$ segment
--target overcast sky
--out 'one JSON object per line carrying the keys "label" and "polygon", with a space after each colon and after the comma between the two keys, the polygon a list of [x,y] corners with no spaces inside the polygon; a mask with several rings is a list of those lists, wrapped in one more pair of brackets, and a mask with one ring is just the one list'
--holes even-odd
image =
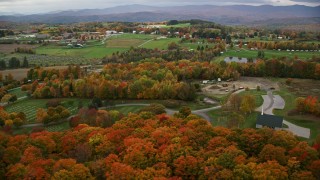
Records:
{"label": "overcast sky", "polygon": [[192,5],[196,4],[227,5],[241,4],[254,5],[261,5],[266,4],[279,6],[288,5],[292,5],[297,4],[311,6],[320,6],[320,0],[228,0],[230,1],[222,0],[162,0],[158,1],[152,0],[96,0],[0,0],[0,14],[4,14],[8,12],[13,13],[29,14],[56,11],[75,9],[83,9],[104,8],[117,6],[122,5],[137,4],[159,6],[184,5]]}

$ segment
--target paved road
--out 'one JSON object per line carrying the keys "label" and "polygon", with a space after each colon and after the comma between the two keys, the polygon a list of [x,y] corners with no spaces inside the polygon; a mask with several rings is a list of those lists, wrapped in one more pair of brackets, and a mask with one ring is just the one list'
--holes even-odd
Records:
{"label": "paved road", "polygon": [[220,106],[216,106],[214,107],[208,108],[197,110],[192,111],[191,110],[192,114],[196,114],[196,115],[200,116],[209,121],[212,121],[212,118],[209,117],[207,113],[210,111],[214,110],[219,109],[222,107]]}
{"label": "paved road", "polygon": [[[284,100],[281,96],[277,95],[273,95],[271,91],[268,91],[268,94],[262,96],[264,101],[262,106],[257,109],[257,110],[261,112],[263,107],[263,110],[266,115],[267,114],[273,115],[273,109],[284,109],[285,105],[285,101]],[[289,127],[287,128],[282,128],[285,130],[289,131],[298,136],[306,138],[310,138],[310,129],[308,128],[301,127],[284,120],[283,123]]]}

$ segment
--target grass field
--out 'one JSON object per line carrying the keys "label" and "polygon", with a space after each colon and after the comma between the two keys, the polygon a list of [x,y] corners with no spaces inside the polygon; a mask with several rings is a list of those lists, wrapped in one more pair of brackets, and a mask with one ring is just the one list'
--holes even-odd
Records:
{"label": "grass field", "polygon": [[21,88],[15,88],[13,89],[8,91],[9,94],[13,94],[16,95],[18,99],[22,97],[23,97],[27,96],[27,92],[25,91],[21,91]]}
{"label": "grass field", "polygon": [[107,47],[116,48],[125,48],[136,47],[145,42],[144,40],[140,39],[111,39],[109,40],[108,40],[106,44],[107,44]]}
{"label": "grass field", "polygon": [[153,39],[158,36],[154,35],[134,34],[124,34],[122,35],[112,36],[106,40],[105,44],[101,44],[101,42],[88,42],[84,48],[68,48],[65,46],[61,46],[51,45],[38,47],[36,50],[36,54],[43,54],[51,56],[74,57],[82,58],[85,59],[102,58],[106,56],[113,54],[111,53],[122,52],[128,50],[131,46],[136,47],[149,40]]}
{"label": "grass field", "polygon": [[206,46],[211,47],[215,45],[216,44],[204,44],[192,43],[186,42],[188,43],[185,42],[180,44],[179,45],[183,47],[187,47],[187,48],[196,50],[198,47],[198,46],[203,47],[201,46],[206,47]]}
{"label": "grass field", "polygon": [[281,90],[274,93],[279,95],[285,100],[286,104],[284,109],[282,110],[274,110],[274,114],[285,117],[284,118],[284,119],[290,122],[303,127],[310,128],[311,132],[311,136],[310,139],[305,139],[310,143],[314,142],[313,141],[320,132],[320,119],[314,116],[308,115],[302,115],[288,116],[286,113],[295,108],[295,99],[299,96],[297,96],[284,87],[282,87]]}
{"label": "grass field", "polygon": [[250,91],[244,91],[238,94],[241,96],[248,95],[253,95],[255,98],[256,107],[260,107],[263,103],[263,100],[262,95],[266,95],[267,94],[266,91],[248,90]]}
{"label": "grass field", "polygon": [[165,38],[163,39],[158,39],[151,41],[148,42],[142,45],[141,47],[145,48],[156,49],[154,48],[162,49],[166,50],[168,48],[168,44],[172,43],[173,42],[177,43],[177,44],[183,48],[192,49],[196,50],[199,47],[197,46],[203,47],[201,46],[206,47],[204,46],[208,45],[209,48],[215,44],[199,44],[197,42],[195,43],[190,43],[190,41],[185,42],[181,43],[178,42],[182,39],[178,38]]}
{"label": "grass field", "polygon": [[[9,75],[7,74],[12,74],[12,75],[15,80],[20,80],[18,81],[22,80],[27,77],[27,73],[29,70],[29,68],[25,68],[21,69],[16,69],[2,70],[1,72],[3,76],[3,77]],[[56,66],[52,67],[44,67],[44,69],[66,69],[69,67],[67,66]]]}
{"label": "grass field", "polygon": [[[70,126],[68,121],[67,121],[65,122],[64,122],[60,124],[53,125],[47,126],[44,127],[44,130],[51,132],[57,132],[66,130],[70,129]],[[33,128],[34,127],[27,127],[25,128],[13,129],[13,133],[14,135],[21,134],[28,134],[32,132]]]}
{"label": "grass field", "polygon": [[[294,58],[296,55],[298,58],[305,59],[311,59],[313,55],[314,56],[320,56],[320,52],[289,52],[285,51],[269,50],[264,50],[265,58],[269,58],[267,59],[274,58],[283,57]],[[259,51],[254,50],[241,49],[238,53],[236,50],[228,50],[228,51],[224,53],[223,57],[228,57],[232,56],[233,57],[252,58],[254,59],[257,58],[258,52]]]}
{"label": "grass field", "polygon": [[171,25],[164,25],[163,28],[172,28],[170,27],[175,28],[179,28],[188,27],[192,24],[188,23],[179,23],[181,24]]}
{"label": "grass field", "polygon": [[[199,98],[198,96],[196,101],[180,101],[179,100],[180,104],[178,107],[174,108],[170,108],[168,109],[178,110],[183,106],[187,106],[191,108],[191,110],[195,110],[202,109],[210,107],[212,107],[212,105],[209,105],[202,102],[199,102],[200,96]],[[154,103],[163,104],[164,106],[166,100],[115,100],[114,99],[113,104],[150,104]]]}
{"label": "grass field", "polygon": [[[207,113],[209,116],[210,117],[213,119],[211,123],[215,126],[220,126],[227,127],[228,121],[228,114],[229,116],[230,112],[225,112],[220,109],[218,110],[214,110]],[[257,117],[259,113],[258,112],[254,112],[249,115],[245,116],[244,115],[245,121],[242,123],[240,123],[240,128],[255,128],[256,122]]]}
{"label": "grass field", "polygon": [[109,47],[101,46],[96,46],[80,48],[68,48],[59,46],[55,46],[49,45],[51,46],[43,46],[36,49],[37,54],[43,54],[55,56],[64,56],[77,57],[81,57],[87,59],[98,58],[102,58],[118,51],[121,52],[127,50],[128,48]]}
{"label": "grass field", "polygon": [[[46,108],[46,104],[48,100],[49,99],[24,99],[26,100],[22,100],[9,105],[5,107],[6,111],[11,112],[24,112],[26,115],[27,119],[27,123],[35,123],[36,121],[36,113],[38,108]],[[77,112],[77,108],[80,101],[84,102],[83,103],[83,106],[87,106],[85,105],[89,104],[90,100],[86,99],[81,100],[77,99],[60,99],[62,100],[61,104],[70,110],[71,114],[76,114]]]}
{"label": "grass field", "polygon": [[130,113],[136,113],[142,108],[146,106],[123,106],[121,107],[115,107],[107,108],[107,110],[114,110],[118,111],[123,114],[126,115]]}
{"label": "grass field", "polygon": [[160,49],[164,49],[164,50],[168,49],[168,44],[172,43],[173,42],[178,43],[180,39],[178,38],[164,38],[166,39],[161,39],[153,40],[149,42],[142,45],[141,47],[146,48],[153,49],[157,48]]}
{"label": "grass field", "polygon": [[64,122],[60,124],[55,125],[45,126],[45,129],[50,132],[55,132],[62,131],[70,129],[70,126],[68,121]]}
{"label": "grass field", "polygon": [[113,36],[109,38],[108,37],[108,41],[110,38],[111,40],[116,39],[136,39],[145,40],[145,41],[159,37],[159,35],[155,35],[139,34],[133,34],[127,33],[129,34],[125,34]]}
{"label": "grass field", "polygon": [[15,49],[21,47],[19,48],[24,48],[33,49],[37,47],[36,45],[20,44],[0,44],[0,52],[5,54],[9,54],[15,51]]}

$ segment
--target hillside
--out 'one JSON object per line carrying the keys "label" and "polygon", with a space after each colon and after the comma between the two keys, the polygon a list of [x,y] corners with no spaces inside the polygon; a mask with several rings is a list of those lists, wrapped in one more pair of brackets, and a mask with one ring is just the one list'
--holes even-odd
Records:
{"label": "hillside", "polygon": [[[165,7],[159,7],[139,5],[129,5],[125,6],[119,6],[111,8],[101,9],[94,9],[74,10],[57,12],[53,12],[42,14],[11,16],[6,15],[0,16],[0,21],[27,22],[65,23],[99,21],[122,21],[135,22],[158,21],[163,21],[173,19],[181,20],[192,19],[199,19],[217,22],[217,23],[238,25],[241,24],[250,24],[257,21],[273,19],[296,18],[303,18],[320,17],[320,7],[311,7],[298,5],[292,6],[269,6],[271,5],[257,6],[240,5],[226,6],[202,5],[175,6]],[[298,23],[303,21],[298,20]]]}

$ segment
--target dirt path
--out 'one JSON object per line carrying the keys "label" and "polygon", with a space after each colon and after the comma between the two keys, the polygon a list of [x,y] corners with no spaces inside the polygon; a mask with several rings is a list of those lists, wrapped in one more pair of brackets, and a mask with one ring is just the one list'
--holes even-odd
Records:
{"label": "dirt path", "polygon": [[[261,112],[262,108],[263,108],[264,113],[267,114],[274,115],[273,113],[273,109],[284,109],[285,105],[285,101],[284,100],[281,96],[272,94],[272,91],[268,91],[268,94],[262,96],[264,101],[262,106],[256,109]],[[308,128],[301,127],[284,120],[283,123],[284,124],[288,126],[288,128],[282,128],[285,130],[289,131],[298,136],[306,138],[310,138],[310,129]]]}
{"label": "dirt path", "polygon": [[141,47],[146,44],[154,40],[152,39],[149,40],[144,42],[137,47]]}

